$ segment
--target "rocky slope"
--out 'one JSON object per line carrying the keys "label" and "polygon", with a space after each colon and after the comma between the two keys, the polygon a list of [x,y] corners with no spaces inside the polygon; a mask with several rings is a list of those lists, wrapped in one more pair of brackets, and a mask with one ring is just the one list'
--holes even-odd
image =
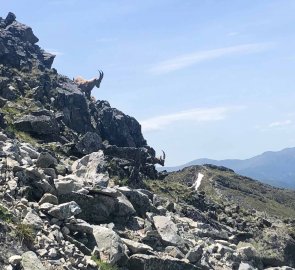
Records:
{"label": "rocky slope", "polygon": [[[4,19],[0,18],[0,103],[1,107],[0,136],[1,177],[0,186],[0,269],[46,270],[55,269],[147,270],[218,269],[290,269],[295,266],[294,215],[287,211],[283,221],[266,207],[267,219],[264,213],[247,208],[229,194],[222,200],[215,199],[216,194],[205,189],[194,190],[190,187],[194,180],[196,171],[207,173],[203,183],[214,172],[205,167],[194,168],[193,174],[184,172],[167,176],[156,171],[154,164],[163,162],[147,144],[142,135],[140,126],[136,120],[111,107],[106,101],[95,101],[87,97],[72,80],[59,74],[51,67],[54,57],[40,49],[36,44],[38,40],[30,28],[16,21],[15,16],[11,13]],[[215,175],[224,172],[223,168],[215,168]],[[225,175],[223,179],[232,179],[239,176]]]}

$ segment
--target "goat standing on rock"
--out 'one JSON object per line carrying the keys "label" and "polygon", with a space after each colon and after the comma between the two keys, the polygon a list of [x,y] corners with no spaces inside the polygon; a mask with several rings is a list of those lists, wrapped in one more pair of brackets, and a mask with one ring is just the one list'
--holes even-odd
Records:
{"label": "goat standing on rock", "polygon": [[84,92],[87,98],[90,99],[91,97],[91,93],[92,89],[96,86],[98,89],[100,86],[100,84],[102,80],[104,75],[103,71],[99,71],[99,76],[98,78],[94,78],[90,80],[86,80],[82,77],[78,76],[79,77],[74,78],[74,81],[82,91],[83,92]]}

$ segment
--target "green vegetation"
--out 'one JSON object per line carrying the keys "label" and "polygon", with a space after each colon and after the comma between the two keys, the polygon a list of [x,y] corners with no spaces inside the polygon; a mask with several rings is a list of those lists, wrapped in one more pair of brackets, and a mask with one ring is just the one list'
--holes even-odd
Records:
{"label": "green vegetation", "polygon": [[19,222],[19,223],[16,224],[15,228],[15,232],[16,236],[20,239],[21,243],[25,242],[27,244],[31,244],[33,243],[35,238],[35,234],[33,229],[30,225]]}
{"label": "green vegetation", "polygon": [[96,262],[96,263],[100,270],[118,270],[118,267],[116,265],[112,265],[109,263],[103,261],[99,259],[95,256],[92,256],[91,259]]}
{"label": "green vegetation", "polygon": [[8,209],[1,205],[0,206],[0,219],[8,223],[12,222],[11,221],[12,215],[9,211]]}
{"label": "green vegetation", "polygon": [[17,130],[12,124],[9,124],[6,129],[6,131],[15,135],[18,140],[29,143],[34,146],[37,146],[38,144],[38,143],[37,139],[33,138],[30,134],[22,131]]}
{"label": "green vegetation", "polygon": [[176,181],[170,181],[167,179],[163,179],[165,180],[144,180],[144,183],[148,189],[155,193],[167,198],[172,201],[174,202],[179,201],[184,201],[189,203],[191,199],[194,192],[194,191],[184,184],[180,182]]}
{"label": "green vegetation", "polygon": [[127,186],[129,183],[129,179],[127,178],[120,179],[118,176],[116,176],[112,177],[113,180],[115,185],[122,186]]}
{"label": "green vegetation", "polygon": [[180,171],[171,173],[163,180],[146,180],[145,184],[147,188],[156,193],[167,198],[172,201],[179,200],[194,205],[194,197],[195,191],[190,188],[195,181],[199,172],[205,174],[198,192],[206,193],[206,198],[220,205],[230,204],[234,201],[238,205],[247,210],[255,209],[268,215],[276,216],[282,218],[295,218],[295,191],[276,188],[259,182],[249,178],[238,175],[232,171],[209,167],[197,166],[191,166]]}

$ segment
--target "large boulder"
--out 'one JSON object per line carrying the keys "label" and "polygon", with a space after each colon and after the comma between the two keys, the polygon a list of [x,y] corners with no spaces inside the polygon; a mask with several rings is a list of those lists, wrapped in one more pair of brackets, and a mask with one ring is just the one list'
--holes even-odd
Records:
{"label": "large boulder", "polygon": [[102,140],[100,136],[96,133],[92,132],[87,132],[75,146],[77,151],[79,153],[83,155],[87,155],[93,152],[97,152],[98,150],[102,149]]}
{"label": "large boulder", "polygon": [[57,122],[54,116],[51,112],[44,110],[34,114],[30,114],[23,116],[15,121],[14,124],[15,128],[17,129],[39,137],[42,135],[46,135],[49,137],[53,137],[51,136],[59,133],[59,127]]}
{"label": "large boulder", "polygon": [[112,230],[108,228],[100,226],[94,226],[93,231],[93,235],[96,241],[96,244],[100,253],[100,258],[103,260],[112,264],[117,264],[121,265],[125,263],[126,262],[128,257],[127,257],[126,253],[127,251],[124,244],[119,236]]}
{"label": "large boulder", "polygon": [[83,194],[81,193],[73,192],[66,194],[60,195],[59,198],[60,202],[64,202],[75,201],[79,205],[82,210],[82,212],[78,217],[91,223],[96,224],[111,222],[119,222],[124,223],[128,221],[130,217],[134,215],[136,212],[129,200],[125,197],[122,193],[108,189],[103,189],[101,190],[90,190],[88,195]]}
{"label": "large boulder", "polygon": [[79,133],[84,133],[92,130],[91,121],[90,115],[86,99],[84,95],[78,88],[75,84],[71,84],[68,82],[61,84],[62,88],[56,88],[56,97],[54,101],[54,105],[61,113],[61,119],[64,124],[75,131]]}
{"label": "large boulder", "polygon": [[74,174],[78,177],[83,179],[83,181],[89,185],[94,186],[99,186],[106,187],[108,184],[109,179],[106,161],[105,160],[103,151],[99,150],[101,151],[91,153],[91,154],[87,155],[73,163],[72,168],[73,174]]}
{"label": "large boulder", "polygon": [[30,210],[26,215],[22,223],[28,225],[37,230],[42,228],[44,223],[37,213],[33,210]]}
{"label": "large boulder", "polygon": [[21,263],[22,263],[23,270],[46,270],[46,269],[43,265],[40,260],[35,253],[31,251],[28,251],[22,254],[22,259]]}
{"label": "large boulder", "polygon": [[178,229],[176,225],[169,217],[163,216],[154,216],[153,219],[154,224],[162,240],[165,244],[176,246],[183,246],[184,242],[182,238],[180,237],[178,233]]}
{"label": "large boulder", "polygon": [[55,206],[48,211],[48,214],[52,216],[61,220],[64,220],[70,218],[70,217],[78,214],[82,211],[78,204],[74,201],[70,201],[72,202],[65,203]]}
{"label": "large boulder", "polygon": [[124,194],[132,204],[138,215],[145,218],[146,212],[156,212],[157,210],[153,205],[151,201],[148,196],[139,190],[133,189],[128,188],[130,187],[121,187],[117,189]]}
{"label": "large boulder", "polygon": [[25,186],[27,186],[30,190],[28,196],[31,197],[36,200],[39,201],[41,198],[45,193],[56,194],[56,190],[53,182],[51,183],[47,178],[43,172],[33,167],[25,168],[19,167],[19,169],[15,174],[16,177],[23,182]]}

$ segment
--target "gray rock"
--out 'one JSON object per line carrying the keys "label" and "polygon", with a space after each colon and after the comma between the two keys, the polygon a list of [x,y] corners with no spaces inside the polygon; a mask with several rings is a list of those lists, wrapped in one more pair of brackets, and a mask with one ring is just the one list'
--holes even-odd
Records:
{"label": "gray rock", "polygon": [[38,158],[40,154],[34,149],[33,148],[33,147],[28,144],[22,144],[21,149],[22,149],[28,154],[31,159],[36,159]]}
{"label": "gray rock", "polygon": [[61,195],[68,194],[74,191],[77,191],[83,188],[84,185],[83,178],[80,178],[75,175],[68,175],[66,176],[58,178],[60,179],[55,179],[54,181],[55,185],[58,195]]}
{"label": "gray rock", "polygon": [[255,270],[256,269],[257,270],[257,268],[255,268],[251,265],[247,263],[241,262],[239,266],[239,269],[237,270]]}
{"label": "gray rock", "polygon": [[116,264],[120,265],[125,263],[127,259],[126,250],[124,245],[120,237],[112,230],[111,229],[100,226],[92,226],[94,227],[93,234],[96,241],[97,246],[100,253],[100,258],[112,264]]}
{"label": "gray rock", "polygon": [[52,216],[61,220],[63,220],[75,215],[79,214],[82,211],[78,204],[74,201],[72,201],[70,202],[61,204],[54,207],[48,211],[48,215],[49,214]]}
{"label": "gray rock", "polygon": [[80,154],[87,155],[93,152],[97,152],[98,150],[102,149],[102,140],[100,136],[96,133],[92,132],[87,132],[75,146],[77,150]]}
{"label": "gray rock", "polygon": [[22,259],[22,265],[24,269],[25,270],[46,270],[46,269],[41,262],[35,253],[31,251],[29,251],[24,253],[23,252]]}
{"label": "gray rock", "polygon": [[22,256],[18,255],[14,255],[10,257],[9,258],[8,260],[11,265],[16,266],[20,264],[22,259]]}
{"label": "gray rock", "polygon": [[169,256],[179,259],[183,259],[185,256],[182,252],[181,250],[174,246],[167,246],[165,249],[165,254],[166,252]]}
{"label": "gray rock", "polygon": [[91,234],[93,233],[93,229],[92,225],[91,225],[83,220],[79,219],[76,219],[76,221],[71,223],[65,223],[65,226],[72,231],[76,232],[76,231],[84,233]]}
{"label": "gray rock", "polygon": [[139,190],[131,189],[128,187],[121,187],[117,189],[124,194],[132,204],[138,215],[145,218],[146,212],[155,212],[156,210],[157,209],[153,206],[151,201],[147,195],[143,193]]}
{"label": "gray rock", "polygon": [[255,258],[257,257],[257,253],[255,249],[252,245],[247,245],[249,246],[239,247],[237,250],[238,255],[240,256],[242,260],[249,261],[250,261]]}
{"label": "gray rock", "polygon": [[107,194],[103,194],[105,189],[96,191],[91,189],[89,195],[74,192],[66,194],[59,196],[60,202],[64,202],[73,201],[77,202],[83,212],[79,216],[79,218],[91,223],[97,224],[102,223],[106,223],[115,221],[123,223],[127,222],[130,217],[136,213],[132,205],[124,195],[116,191],[117,196],[113,193],[105,192]]}
{"label": "gray rock", "polygon": [[274,230],[273,228],[266,228],[261,231],[253,242],[258,244],[255,245],[258,256],[260,257],[264,265],[288,265],[295,268],[295,240],[282,228],[278,227]]}
{"label": "gray rock", "polygon": [[114,108],[111,108],[109,103],[106,101],[98,101],[95,106],[97,113],[97,128],[102,136],[102,140],[108,140],[110,144],[122,147],[139,147],[144,146],[147,144],[141,132],[141,128],[139,123],[132,117],[128,116],[124,114],[120,111]]}
{"label": "gray rock", "polygon": [[74,174],[79,178],[83,178],[84,183],[94,187],[97,186],[105,187],[108,185],[109,179],[108,171],[106,166],[106,162],[104,156],[103,151],[97,151],[99,152],[94,152],[88,155],[87,155],[73,163],[72,168],[73,174]]}
{"label": "gray rock", "polygon": [[186,254],[185,258],[189,260],[190,261],[188,262],[195,263],[199,262],[202,256],[203,252],[203,248],[200,244],[199,246],[194,247],[190,249],[188,253]]}
{"label": "gray rock", "polygon": [[28,212],[22,222],[24,224],[30,225],[31,226],[35,229],[42,229],[44,222],[42,220],[34,210],[32,210]]}
{"label": "gray rock", "polygon": [[59,131],[59,127],[57,122],[54,117],[51,113],[47,113],[49,114],[39,115],[26,115],[18,119],[14,122],[14,125],[18,130],[30,133],[32,135],[45,135],[52,136],[53,134],[57,134]]}
{"label": "gray rock", "polygon": [[166,270],[189,270],[200,269],[193,265],[178,259],[170,257],[165,257],[161,258],[156,256],[151,255],[139,254],[134,254],[129,258],[128,265],[128,269],[131,270],[153,270],[157,269]]}
{"label": "gray rock", "polygon": [[184,242],[182,238],[179,236],[177,226],[173,223],[169,217],[163,216],[154,216],[153,219],[154,224],[161,238],[164,242],[165,243],[169,245],[179,246],[183,246]]}
{"label": "gray rock", "polygon": [[139,253],[145,253],[149,251],[153,251],[153,248],[145,244],[130,240],[125,238],[121,238],[121,239],[123,242],[128,248],[130,250],[132,254]]}
{"label": "gray rock", "polygon": [[263,270],[294,270],[295,268],[294,268],[287,266],[283,266],[279,267],[272,267],[266,268]]}
{"label": "gray rock", "polygon": [[39,202],[39,206],[40,205],[44,203],[50,203],[54,205],[57,205],[58,203],[58,198],[56,196],[49,193],[45,193],[42,197]]}
{"label": "gray rock", "polygon": [[57,159],[52,156],[52,155],[47,152],[41,152],[37,160],[36,165],[39,167],[44,168],[48,168],[53,167],[58,164]]}

